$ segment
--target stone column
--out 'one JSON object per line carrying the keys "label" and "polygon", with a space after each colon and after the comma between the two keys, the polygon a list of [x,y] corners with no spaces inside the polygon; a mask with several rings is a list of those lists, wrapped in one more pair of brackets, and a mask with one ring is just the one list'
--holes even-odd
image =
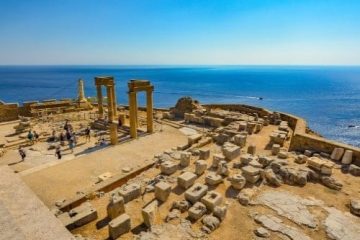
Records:
{"label": "stone column", "polygon": [[86,101],[85,95],[84,92],[84,84],[82,79],[79,79],[78,82],[78,100],[79,102],[83,102]]}
{"label": "stone column", "polygon": [[150,89],[146,91],[147,105],[147,132],[149,133],[153,133],[153,94],[152,96],[153,89]]}
{"label": "stone column", "polygon": [[111,122],[109,126],[110,130],[110,141],[112,145],[116,145],[118,142],[118,138],[117,129],[118,125],[115,123]]}
{"label": "stone column", "polygon": [[96,87],[97,91],[98,109],[99,113],[99,118],[103,118],[104,111],[103,110],[103,99],[101,85],[97,85]]}
{"label": "stone column", "polygon": [[136,93],[134,92],[129,92],[129,108],[130,126],[130,136],[133,138],[137,138],[137,134],[136,119]]}
{"label": "stone column", "polygon": [[111,91],[112,86],[107,86],[107,100],[108,116],[109,122],[110,122],[114,121],[113,106],[113,102],[112,89]]}
{"label": "stone column", "polygon": [[114,119],[116,119],[117,113],[117,103],[116,96],[115,87],[115,83],[112,87],[112,92],[111,90],[112,94],[113,104],[113,109]]}

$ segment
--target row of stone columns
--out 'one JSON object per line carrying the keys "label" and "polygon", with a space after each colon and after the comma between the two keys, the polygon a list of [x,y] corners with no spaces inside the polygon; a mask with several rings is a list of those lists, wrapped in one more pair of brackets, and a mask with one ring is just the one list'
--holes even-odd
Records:
{"label": "row of stone columns", "polygon": [[96,77],[95,80],[97,92],[98,106],[98,107],[100,118],[104,117],[103,99],[102,90],[102,85],[106,86],[107,98],[108,116],[109,122],[111,122],[115,120],[117,113],[117,107],[115,91],[115,85],[113,77]]}

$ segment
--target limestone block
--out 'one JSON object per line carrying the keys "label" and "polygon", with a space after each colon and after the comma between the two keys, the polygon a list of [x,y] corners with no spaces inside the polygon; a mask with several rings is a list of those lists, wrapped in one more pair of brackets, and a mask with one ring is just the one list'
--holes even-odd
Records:
{"label": "limestone block", "polygon": [[210,172],[210,174],[209,172],[205,178],[206,185],[207,184],[211,186],[214,186],[219,184],[223,182],[223,180],[221,176],[222,175],[215,174],[217,173]]}
{"label": "limestone block", "polygon": [[170,175],[176,172],[178,168],[178,165],[174,162],[170,161],[166,161],[162,163],[160,167],[161,171],[161,173],[166,175]]}
{"label": "limestone block", "polygon": [[283,159],[289,158],[288,157],[288,152],[286,151],[280,150],[278,154],[277,153],[278,158]]}
{"label": "limestone block", "polygon": [[259,168],[255,168],[251,166],[246,166],[242,168],[242,174],[245,178],[247,182],[254,183],[256,183],[260,178],[260,170]]}
{"label": "limestone block", "polygon": [[179,176],[178,177],[177,179],[178,185],[179,186],[183,188],[187,189],[193,185],[197,177],[197,175],[191,172],[185,172]]}
{"label": "limestone block", "polygon": [[206,207],[203,203],[199,202],[197,202],[188,210],[188,214],[189,218],[190,218],[196,221],[197,220],[201,218],[206,212],[207,211]]}
{"label": "limestone block", "polygon": [[186,200],[181,200],[173,202],[171,209],[176,209],[180,211],[182,212],[180,213],[182,213],[188,210],[189,209],[191,204]]}
{"label": "limestone block", "polygon": [[212,167],[217,168],[220,161],[224,161],[225,160],[225,156],[221,154],[214,154],[213,157]]}
{"label": "limestone block", "polygon": [[200,156],[199,154],[199,159],[203,160],[207,160],[210,156],[210,151],[209,149],[203,150],[205,149],[201,149],[199,150]]}
{"label": "limestone block", "polygon": [[305,156],[310,157],[312,156],[314,152],[310,150],[305,150],[304,153]]}
{"label": "limestone block", "polygon": [[247,129],[247,122],[245,121],[241,121],[239,124],[239,129],[237,130],[242,131],[246,131]]}
{"label": "limestone block", "polygon": [[202,223],[204,224],[201,229],[206,233],[209,234],[213,231],[218,228],[220,224],[220,220],[216,217],[211,215],[208,215],[203,218]]}
{"label": "limestone block", "polygon": [[223,221],[225,219],[227,211],[227,207],[225,206],[217,206],[214,208],[213,215],[216,217],[221,221]]}
{"label": "limestone block", "polygon": [[321,167],[324,163],[324,160],[321,159],[317,157],[310,157],[307,162],[308,166],[318,171],[321,171]]}
{"label": "limestone block", "polygon": [[247,131],[250,136],[254,131],[256,124],[255,122],[249,122],[247,123],[247,127],[246,131]]}
{"label": "limestone block", "polygon": [[253,155],[255,155],[256,151],[256,145],[252,144],[248,146],[247,153]]}
{"label": "limestone block", "polygon": [[71,218],[72,223],[70,227],[70,229],[82,226],[94,220],[98,217],[96,209],[95,210],[89,202],[86,202],[81,205],[69,211],[69,215]]}
{"label": "limestone block", "polygon": [[129,215],[125,214],[123,214],[119,216],[111,221],[108,226],[109,232],[109,237],[114,240],[121,236],[122,235],[130,231],[131,229],[131,221]]}
{"label": "limestone block", "polygon": [[226,142],[222,148],[222,150],[223,154],[228,161],[232,160],[240,155],[240,150],[241,150],[239,146],[233,144],[228,142]]}
{"label": "limestone block", "polygon": [[186,167],[190,165],[191,153],[189,152],[181,152],[180,155],[180,164],[182,167]]}
{"label": "limestone block", "polygon": [[155,198],[163,202],[165,202],[169,196],[171,192],[171,185],[165,182],[160,182],[155,185]]}
{"label": "limestone block", "polygon": [[360,200],[354,199],[353,198],[350,202],[350,212],[355,215],[360,217]]}
{"label": "limestone block", "polygon": [[336,179],[332,177],[324,176],[325,177],[321,177],[321,182],[326,186],[332,189],[337,190],[338,190],[338,191],[342,189],[343,184],[339,181]]}
{"label": "limestone block", "polygon": [[207,168],[207,164],[205,160],[197,160],[195,163],[195,174],[200,175],[202,175],[205,171]]}
{"label": "limestone block", "polygon": [[125,213],[124,198],[118,195],[114,195],[110,197],[109,205],[108,203],[107,208],[107,216],[111,219],[113,219],[122,214]]}
{"label": "limestone block", "polygon": [[230,136],[226,134],[222,133],[221,133],[216,136],[215,137],[215,142],[220,145],[222,145],[226,142],[230,140]]}
{"label": "limestone block", "polygon": [[208,186],[199,183],[195,183],[192,187],[185,192],[185,199],[194,204],[196,202],[202,198],[206,193],[208,189]]}
{"label": "limestone block", "polygon": [[325,175],[331,175],[332,173],[332,171],[334,164],[330,162],[325,160],[321,167],[321,173]]}
{"label": "limestone block", "polygon": [[158,208],[158,204],[159,204],[157,200],[155,200],[151,202],[142,209],[142,214],[143,220],[145,225],[150,228],[155,222],[156,218],[156,216]]}
{"label": "limestone block", "polygon": [[261,168],[264,166],[258,162],[258,161],[254,159],[255,160],[250,161],[248,165],[252,166],[256,168]]}
{"label": "limestone block", "polygon": [[307,162],[308,161],[308,157],[302,154],[298,155],[295,159],[295,162],[299,164],[303,164]]}
{"label": "limestone block", "polygon": [[353,151],[349,150],[346,150],[343,156],[341,161],[343,165],[344,164],[350,164],[352,163]]}
{"label": "limestone block", "polygon": [[257,159],[257,157],[253,155],[246,153],[248,154],[245,154],[241,155],[240,160],[241,164],[243,165],[247,165],[252,161]]}
{"label": "limestone block", "polygon": [[120,188],[118,192],[120,196],[121,196],[124,198],[124,202],[126,203],[132,201],[132,200],[138,198],[140,195],[141,197],[141,187],[139,184],[133,183],[131,184],[130,184]]}
{"label": "limestone block", "polygon": [[360,167],[357,166],[353,164],[351,164],[349,168],[350,175],[351,174],[354,176],[360,176]]}
{"label": "limestone block", "polygon": [[255,126],[254,132],[257,133],[259,133],[261,130],[263,126],[261,123],[257,123]]}
{"label": "limestone block", "polygon": [[331,155],[330,158],[335,161],[340,161],[345,151],[344,148],[336,147],[337,148],[333,148],[335,149],[333,150]]}
{"label": "limestone block", "polygon": [[266,167],[270,165],[274,160],[272,157],[266,156],[259,156],[258,161],[263,167]]}
{"label": "limestone block", "polygon": [[234,143],[239,146],[242,147],[243,147],[247,144],[246,143],[247,136],[245,135],[238,134],[234,136]]}
{"label": "limestone block", "polygon": [[202,134],[194,134],[189,136],[188,137],[188,144],[191,145],[197,142],[202,138]]}
{"label": "limestone block", "polygon": [[223,199],[222,195],[219,193],[215,191],[209,191],[201,200],[202,203],[206,206],[208,210],[213,211],[215,207],[220,205],[222,203]]}
{"label": "limestone block", "polygon": [[234,174],[236,175],[232,175],[229,179],[230,182],[232,187],[237,190],[241,190],[245,185],[246,184],[246,180],[245,177],[244,177],[240,174]]}
{"label": "limestone block", "polygon": [[277,187],[281,186],[281,181],[273,171],[272,169],[265,169],[262,173],[264,179],[266,179],[266,180],[269,184]]}
{"label": "limestone block", "polygon": [[225,161],[220,161],[220,162],[217,169],[217,174],[221,175],[222,176],[228,176],[229,174],[229,170],[227,164],[227,162]]}
{"label": "limestone block", "polygon": [[272,147],[272,155],[277,155],[279,153],[281,146],[278,144],[273,144]]}

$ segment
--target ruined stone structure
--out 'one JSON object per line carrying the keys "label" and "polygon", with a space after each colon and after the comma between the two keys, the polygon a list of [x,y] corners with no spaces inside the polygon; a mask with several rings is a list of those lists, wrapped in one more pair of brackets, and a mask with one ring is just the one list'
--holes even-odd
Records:
{"label": "ruined stone structure", "polygon": [[92,105],[89,103],[85,96],[84,87],[84,81],[81,79],[79,79],[78,82],[78,107],[86,109],[92,109]]}
{"label": "ruined stone structure", "polygon": [[138,119],[137,114],[138,109],[137,100],[137,92],[144,91],[146,92],[146,97],[147,105],[146,109],[147,113],[147,132],[152,134],[153,130],[153,98],[152,94],[154,89],[153,85],[150,84],[150,81],[146,80],[132,80],[128,83],[129,93],[128,91],[129,98],[130,120],[130,134],[132,138],[137,138]]}

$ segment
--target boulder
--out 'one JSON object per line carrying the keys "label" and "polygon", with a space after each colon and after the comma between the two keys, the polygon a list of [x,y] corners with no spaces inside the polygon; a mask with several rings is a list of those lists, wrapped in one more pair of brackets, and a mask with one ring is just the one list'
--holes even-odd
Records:
{"label": "boulder", "polygon": [[350,201],[350,212],[355,215],[360,217],[360,200],[356,200],[354,199]]}
{"label": "boulder", "polygon": [[360,176],[360,167],[357,166],[353,164],[351,164],[349,168],[350,175],[351,174],[354,176]]}
{"label": "boulder", "polygon": [[332,177],[326,176],[322,177],[321,178],[321,182],[326,186],[331,189],[338,190],[338,191],[342,189],[343,184],[339,181],[336,179]]}

